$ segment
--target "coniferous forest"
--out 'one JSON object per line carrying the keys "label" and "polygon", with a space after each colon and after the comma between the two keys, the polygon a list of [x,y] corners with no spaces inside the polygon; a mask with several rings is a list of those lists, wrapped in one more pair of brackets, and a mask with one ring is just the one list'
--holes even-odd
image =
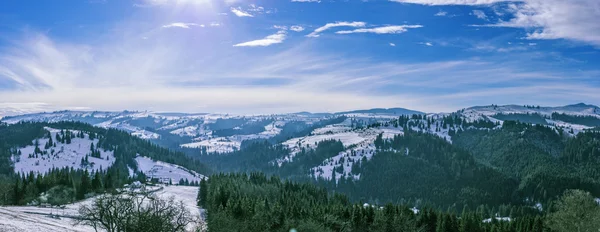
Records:
{"label": "coniferous forest", "polygon": [[[226,174],[214,175],[206,181],[200,183],[201,189],[198,196],[198,205],[208,210],[207,220],[210,231],[362,231],[409,231],[444,232],[515,232],[570,231],[563,228],[578,229],[573,231],[594,231],[599,225],[600,207],[588,193],[581,191],[567,191],[564,196],[557,200],[553,210],[546,214],[530,212],[525,207],[502,207],[496,210],[510,211],[506,217],[499,217],[495,210],[481,206],[475,210],[461,209],[440,210],[433,208],[423,207],[418,210],[407,205],[388,204],[380,205],[372,205],[353,202],[342,194],[328,193],[325,189],[309,184],[301,184],[283,180],[277,177],[256,173],[248,174]],[[572,217],[578,214],[586,217],[580,218]],[[574,223],[579,225],[576,227],[569,227]],[[585,211],[579,208],[585,206]]]}

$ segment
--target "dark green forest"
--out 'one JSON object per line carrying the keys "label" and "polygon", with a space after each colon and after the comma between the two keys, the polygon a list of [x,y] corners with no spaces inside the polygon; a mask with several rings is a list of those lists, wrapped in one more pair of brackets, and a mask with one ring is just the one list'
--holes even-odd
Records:
{"label": "dark green forest", "polygon": [[[226,174],[213,175],[206,181],[201,182],[198,197],[198,205],[206,209],[209,231],[246,231],[279,231],[283,232],[294,231],[310,232],[315,231],[380,231],[391,232],[395,231],[450,232],[520,232],[567,231],[596,231],[599,225],[600,208],[588,192],[580,191],[568,191],[559,199],[555,201],[555,207],[543,214],[539,212],[527,212],[527,208],[519,207],[490,208],[481,206],[474,210],[438,210],[424,206],[418,211],[406,205],[385,204],[381,205],[372,205],[353,202],[343,194],[329,193],[326,189],[305,183],[294,183],[275,176],[269,177],[260,173]],[[510,216],[510,220],[498,216],[500,212]]]}

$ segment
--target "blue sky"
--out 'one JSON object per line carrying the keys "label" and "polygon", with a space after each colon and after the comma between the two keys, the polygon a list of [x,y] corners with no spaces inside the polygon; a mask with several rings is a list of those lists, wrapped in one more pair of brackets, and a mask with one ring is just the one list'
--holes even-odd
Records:
{"label": "blue sky", "polygon": [[70,109],[101,110],[142,110],[196,112],[275,113],[302,111],[318,112],[381,107],[402,107],[430,112],[453,111],[473,105],[506,104],[558,105],[582,102],[600,105],[600,0],[353,0],[321,1],[299,0],[111,0],[53,1],[7,0],[0,3],[0,110],[21,112]]}

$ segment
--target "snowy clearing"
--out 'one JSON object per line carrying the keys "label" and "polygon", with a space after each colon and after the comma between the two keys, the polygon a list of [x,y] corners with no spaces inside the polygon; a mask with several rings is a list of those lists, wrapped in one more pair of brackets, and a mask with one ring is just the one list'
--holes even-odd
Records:
{"label": "snowy clearing", "polygon": [[188,170],[180,166],[160,161],[154,161],[147,157],[139,156],[135,159],[138,165],[138,170],[142,172],[147,176],[151,178],[156,178],[160,181],[164,183],[169,183],[170,180],[174,184],[178,183],[180,180],[197,181],[199,182],[202,179],[206,177],[191,170]]}

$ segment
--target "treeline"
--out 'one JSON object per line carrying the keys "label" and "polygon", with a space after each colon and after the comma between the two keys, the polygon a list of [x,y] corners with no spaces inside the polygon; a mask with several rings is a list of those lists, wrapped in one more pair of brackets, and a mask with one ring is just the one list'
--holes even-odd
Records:
{"label": "treeline", "polygon": [[593,116],[582,116],[572,115],[557,113],[553,113],[551,116],[552,119],[574,124],[583,125],[593,127],[599,127],[600,125],[600,118]]}
{"label": "treeline", "polygon": [[[385,204],[381,206],[351,203],[348,198],[340,194],[328,194],[326,190],[310,184],[300,184],[282,180],[277,177],[269,177],[259,172],[248,174],[223,174],[211,176],[207,181],[202,181],[198,197],[198,203],[207,210],[207,224],[211,231],[303,231],[412,231],[443,232],[519,232],[532,231],[536,232],[551,231],[550,228],[559,228],[554,224],[550,223],[543,214],[526,214],[513,217],[509,219],[496,217],[493,212],[487,212],[481,207],[477,210],[443,211],[426,208],[420,210],[404,205]],[[572,221],[560,225],[570,226]],[[584,199],[589,203],[589,197]],[[574,205],[571,201],[568,205]]]}

